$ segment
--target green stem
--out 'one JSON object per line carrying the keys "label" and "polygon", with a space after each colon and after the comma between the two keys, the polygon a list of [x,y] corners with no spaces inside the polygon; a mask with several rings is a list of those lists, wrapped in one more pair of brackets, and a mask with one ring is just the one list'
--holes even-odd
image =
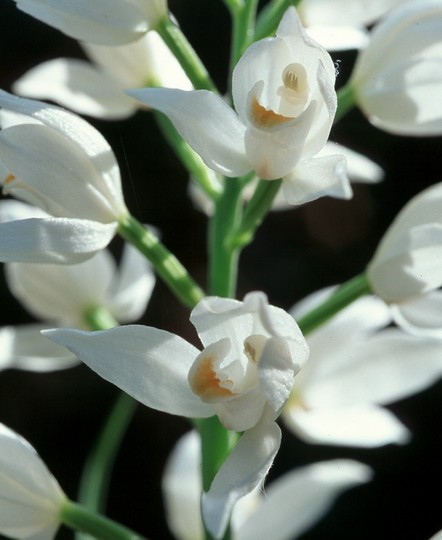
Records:
{"label": "green stem", "polygon": [[202,470],[203,490],[207,492],[215,475],[236,443],[238,439],[237,433],[227,431],[220,422],[216,415],[207,419],[196,419],[194,422],[200,434],[202,443],[202,453],[203,457]]}
{"label": "green stem", "polygon": [[84,313],[83,318],[90,330],[103,330],[115,327],[119,325],[119,323],[107,309],[98,305],[89,307]]}
{"label": "green stem", "polygon": [[193,308],[204,296],[204,292],[194,281],[183,266],[172,253],[170,253],[167,249],[152,232],[145,227],[132,216],[128,215],[120,218],[118,232],[125,240],[132,244],[149,259],[158,274],[176,296],[189,308]]}
{"label": "green stem", "polygon": [[261,179],[253,195],[244,212],[240,227],[234,232],[229,241],[233,247],[243,247],[252,241],[255,231],[261,223],[271,207],[273,201],[281,186],[281,180],[266,181]]}
{"label": "green stem", "polygon": [[243,5],[243,0],[223,0],[225,4],[233,16],[237,13],[237,11],[241,9]]}
{"label": "green stem", "polygon": [[183,164],[203,191],[210,199],[214,201],[218,199],[222,190],[220,183],[217,183],[215,174],[206,166],[201,158],[184,140],[178,133],[173,125],[167,117],[159,112],[153,111],[157,123],[163,135]]}
{"label": "green stem", "polygon": [[75,530],[81,531],[101,540],[145,540],[144,537],[124,526],[99,514],[96,514],[83,506],[68,500],[67,500],[61,508],[60,519],[63,524]]}
{"label": "green stem", "polygon": [[[238,225],[240,220],[242,179],[234,178],[225,179],[225,190],[216,204],[214,215],[211,219],[209,233],[210,274],[210,293],[218,296],[231,297],[235,295],[239,250],[228,245],[226,240]],[[237,435],[230,432],[224,428],[217,417],[196,421],[201,436],[202,452],[202,465],[203,487],[204,491],[208,490],[217,472],[229,454],[236,439]],[[223,540],[230,540],[230,528],[228,528]],[[206,540],[213,540],[210,534],[206,529],[205,534]]]}
{"label": "green stem", "polygon": [[242,7],[238,7],[233,15],[232,20],[233,27],[232,32],[232,40],[230,66],[230,73],[232,73],[235,66],[241,56],[245,50],[254,40],[254,33],[256,13],[258,2],[258,0],[246,0]]}
{"label": "green stem", "polygon": [[344,116],[354,108],[356,104],[356,96],[351,81],[337,91],[338,101],[338,108],[335,117],[334,122],[335,124]]}
{"label": "green stem", "polygon": [[[133,417],[137,407],[137,402],[127,394],[121,392],[111,410],[101,430],[94,447],[89,455],[82,472],[78,498],[79,502],[91,510],[104,513],[111,475],[117,454],[130,422]],[[78,535],[77,539],[86,539],[85,535]]]}
{"label": "green stem", "polygon": [[275,32],[284,13],[290,6],[297,6],[301,0],[275,0],[268,3],[261,11],[257,19],[255,34],[255,41],[275,34]]}
{"label": "green stem", "polygon": [[196,89],[205,89],[217,92],[215,85],[211,79],[204,65],[178,26],[172,22],[169,18],[165,17],[158,24],[155,29],[177,59],[195,88]]}
{"label": "green stem", "polygon": [[225,189],[221,197],[217,202],[214,215],[211,219],[209,233],[209,244],[210,266],[209,273],[210,293],[218,296],[231,297],[235,297],[239,250],[231,245],[226,241],[238,225],[240,217],[240,203],[241,183],[235,178],[228,178],[225,183]]}
{"label": "green stem", "polygon": [[361,274],[351,279],[339,287],[324,303],[312,310],[297,321],[297,322],[304,336],[308,334],[327,321],[336,314],[361,296],[372,293],[370,284],[365,274]]}

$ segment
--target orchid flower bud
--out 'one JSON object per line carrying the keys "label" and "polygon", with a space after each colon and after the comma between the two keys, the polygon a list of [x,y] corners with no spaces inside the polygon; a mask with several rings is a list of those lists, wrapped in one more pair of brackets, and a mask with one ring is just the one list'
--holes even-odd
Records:
{"label": "orchid flower bud", "polygon": [[52,540],[55,535],[60,524],[60,513],[66,497],[55,479],[30,444],[14,432],[0,423],[0,533],[6,536],[17,539],[39,538],[41,540]]}
{"label": "orchid flower bud", "polygon": [[373,124],[384,130],[401,135],[428,136],[440,135],[442,131],[442,103],[439,97],[442,91],[442,43],[440,37],[442,33],[442,2],[438,0],[421,0],[408,3],[390,12],[372,31],[370,42],[366,49],[360,52],[349,84],[361,109]]}

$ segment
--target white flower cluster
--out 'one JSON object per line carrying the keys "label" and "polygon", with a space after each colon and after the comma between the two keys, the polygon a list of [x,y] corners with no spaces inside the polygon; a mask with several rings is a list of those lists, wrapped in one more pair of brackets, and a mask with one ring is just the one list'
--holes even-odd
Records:
{"label": "white flower cluster", "polygon": [[[370,480],[373,472],[368,466],[345,458],[316,463],[286,473],[260,492],[282,442],[279,416],[287,430],[310,444],[369,448],[408,443],[413,433],[385,406],[428,388],[442,376],[442,183],[431,186],[410,200],[387,230],[359,282],[359,293],[345,286],[314,292],[287,312],[269,303],[265,292],[248,292],[242,301],[231,298],[239,249],[247,243],[267,211],[307,203],[324,196],[351,199],[351,182],[378,183],[385,173],[371,160],[329,140],[332,128],[341,111],[357,105],[372,124],[395,135],[442,135],[442,0],[341,0],[302,0],[272,21],[272,8],[283,3],[270,1],[244,39],[242,52],[231,74],[231,96],[222,96],[206,81],[197,88],[202,72],[164,0],[14,0],[19,9],[77,39],[91,62],[57,57],[29,70],[13,84],[14,95],[0,89],[0,182],[4,194],[20,199],[0,201],[0,256],[10,291],[40,323],[0,328],[0,370],[12,368],[43,372],[84,364],[142,404],[157,411],[188,418],[196,428],[177,443],[164,471],[162,488],[169,527],[178,540],[221,539],[231,534],[235,540],[286,540],[298,537],[325,514],[342,491]],[[146,107],[166,115],[169,140],[193,177],[191,195],[212,221],[209,238],[212,269],[210,296],[194,293],[190,318],[200,341],[199,347],[170,331],[131,323],[142,317],[153,290],[156,271],[174,291],[184,287],[184,270],[155,240],[129,228],[132,218],[124,199],[119,166],[115,154],[100,132],[75,113],[107,119],[123,119]],[[51,540],[62,522],[90,533],[85,515],[75,520],[66,517],[72,510],[70,502],[35,451],[25,440],[0,422],[0,533],[13,538]],[[343,91],[335,91],[336,68],[328,50],[358,49],[355,67]],[[208,464],[219,450],[204,430],[209,424],[230,445],[208,474]],[[117,234],[128,240],[118,266],[107,248]],[[234,17],[242,17],[254,2],[225,0]],[[117,526],[114,540],[131,539]],[[52,100],[74,112],[32,98]],[[97,521],[94,532],[108,537]],[[273,199],[265,199],[274,185]]]}

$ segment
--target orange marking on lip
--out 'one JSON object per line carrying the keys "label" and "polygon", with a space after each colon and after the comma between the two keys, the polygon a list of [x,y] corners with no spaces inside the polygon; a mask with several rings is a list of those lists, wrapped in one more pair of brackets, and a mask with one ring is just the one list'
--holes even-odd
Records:
{"label": "orange marking on lip", "polygon": [[12,183],[16,178],[16,176],[11,173],[10,172],[4,181],[3,180],[3,185],[6,186],[8,184]]}
{"label": "orange marking on lip", "polygon": [[267,109],[261,105],[259,103],[256,97],[254,97],[252,102],[251,109],[251,114],[253,122],[259,127],[266,128],[271,128],[293,120],[293,118],[284,116],[276,113],[272,109]]}
{"label": "orange marking on lip", "polygon": [[189,382],[192,390],[196,394],[204,401],[210,402],[221,398],[234,396],[235,394],[230,390],[221,386],[220,385],[220,381],[213,368],[214,357],[208,357],[201,360],[196,371]]}

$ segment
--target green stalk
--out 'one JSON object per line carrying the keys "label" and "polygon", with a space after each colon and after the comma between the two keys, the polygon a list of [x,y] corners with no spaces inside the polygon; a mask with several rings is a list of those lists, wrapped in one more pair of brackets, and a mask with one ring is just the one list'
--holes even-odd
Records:
{"label": "green stalk", "polygon": [[75,530],[81,531],[101,540],[145,540],[144,537],[124,526],[99,514],[96,514],[83,506],[68,500],[62,506],[60,513],[60,521],[65,525]]}
{"label": "green stalk", "polygon": [[356,104],[356,95],[353,88],[351,81],[338,90],[337,94],[338,100],[338,108],[335,117],[334,122],[335,124],[344,116],[354,108]]}
{"label": "green stalk", "polygon": [[[81,476],[78,498],[79,502],[92,511],[101,512],[105,511],[111,476],[117,454],[137,407],[137,402],[130,396],[121,391],[118,396],[104,424],[93,448],[88,457]],[[76,535],[77,540],[85,540],[89,538],[83,534]]]}
{"label": "green stalk", "polygon": [[297,321],[298,324],[303,334],[307,335],[326,322],[336,314],[361,296],[372,293],[370,284],[365,274],[361,274],[351,279],[342,285],[322,304],[312,310]]}
{"label": "green stalk", "polygon": [[225,189],[222,195],[216,203],[215,214],[211,219],[209,231],[209,244],[210,266],[209,273],[210,293],[218,296],[229,297],[234,297],[236,289],[237,269],[239,257],[239,250],[231,245],[228,244],[227,240],[239,224],[241,199],[240,201],[241,185],[237,178],[230,178],[225,180]]}
{"label": "green stalk", "polygon": [[172,253],[167,250],[167,249],[152,232],[145,227],[130,214],[120,218],[118,232],[124,239],[136,247],[139,251],[145,255],[152,264],[160,277],[177,297],[182,302],[191,309],[204,297],[204,293],[191,277],[183,266]]}
{"label": "green stalk", "polygon": [[291,6],[297,6],[301,0],[275,0],[268,3],[261,11],[257,19],[255,34],[255,40],[274,35],[281,19],[286,10]]}
{"label": "green stalk", "polygon": [[[209,231],[210,279],[210,293],[218,296],[229,297],[235,296],[239,250],[228,245],[226,241],[238,225],[240,219],[242,182],[239,178],[225,179],[225,190],[216,204],[214,215],[211,219]],[[203,486],[204,492],[208,490],[217,472],[229,454],[237,438],[237,434],[233,434],[224,428],[217,417],[197,420],[196,424],[200,433],[202,449],[202,468]],[[224,536],[223,540],[230,540],[230,526]],[[205,540],[213,540],[211,535],[206,529],[205,534]]]}
{"label": "green stalk", "polygon": [[172,22],[168,17],[164,17],[158,24],[155,29],[177,59],[188,77],[196,89],[206,89],[217,93],[216,87],[199,57],[177,25]]}
{"label": "green stalk", "polygon": [[237,8],[232,18],[232,23],[233,27],[232,32],[232,40],[230,64],[230,73],[232,73],[235,66],[241,56],[246,49],[254,40],[254,34],[256,14],[258,0],[246,0],[242,7]]}
{"label": "green stalk", "polygon": [[243,5],[243,0],[223,0],[225,4],[229,10],[233,17],[236,13],[237,13],[237,11],[241,9]]}
{"label": "green stalk", "polygon": [[98,305],[89,307],[83,315],[83,318],[90,330],[104,330],[112,328],[117,326],[120,324],[118,322],[108,310],[101,306]]}
{"label": "green stalk", "polygon": [[233,247],[239,248],[243,247],[252,241],[255,232],[267,214],[277,193],[281,185],[281,180],[271,180],[273,181],[260,180],[258,185],[253,195],[244,212],[240,226],[232,235],[229,242]]}
{"label": "green stalk", "polygon": [[216,201],[219,197],[221,193],[221,188],[220,184],[216,184],[214,180],[214,173],[208,169],[199,155],[184,141],[168,118],[164,114],[154,111],[153,112],[157,123],[163,135],[178,157],[200,187],[204,192],[212,201]]}

